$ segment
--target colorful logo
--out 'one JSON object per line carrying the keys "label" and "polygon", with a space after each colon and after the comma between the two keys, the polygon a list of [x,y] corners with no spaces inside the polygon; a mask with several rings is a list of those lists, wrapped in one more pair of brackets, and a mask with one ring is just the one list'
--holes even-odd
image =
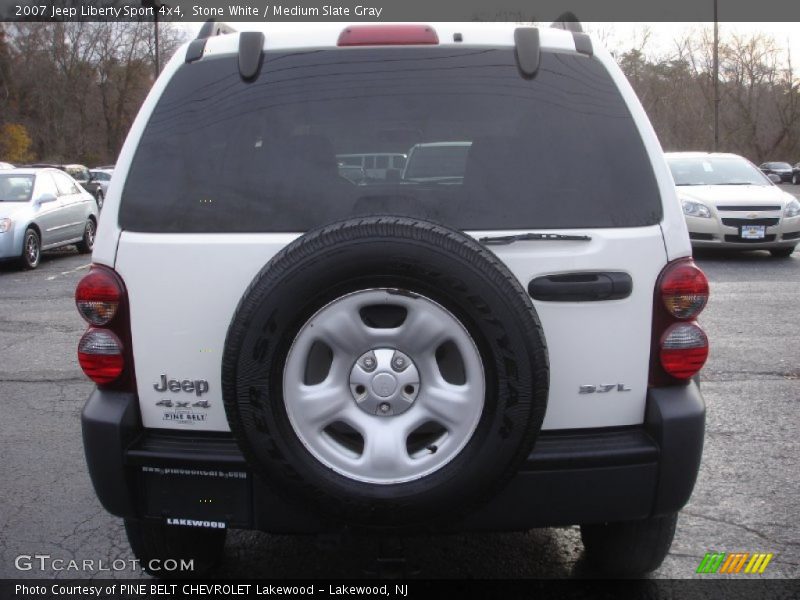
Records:
{"label": "colorful logo", "polygon": [[720,552],[718,553],[706,553],[703,559],[697,569],[695,573],[706,574],[710,574],[714,573],[723,574],[762,574],[775,554],[771,553],[728,553]]}

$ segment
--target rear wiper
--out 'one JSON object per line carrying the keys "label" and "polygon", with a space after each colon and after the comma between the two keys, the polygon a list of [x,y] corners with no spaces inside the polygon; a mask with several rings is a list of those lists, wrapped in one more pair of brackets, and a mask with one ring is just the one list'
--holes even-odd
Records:
{"label": "rear wiper", "polygon": [[520,234],[503,236],[492,236],[480,238],[478,241],[487,245],[501,245],[510,244],[519,241],[591,241],[591,237],[584,235],[572,235],[544,233],[524,233]]}
{"label": "rear wiper", "polygon": [[716,185],[732,186],[736,185],[737,186],[741,186],[746,185],[751,186],[756,185],[760,185],[750,182],[728,182],[724,183],[721,183]]}

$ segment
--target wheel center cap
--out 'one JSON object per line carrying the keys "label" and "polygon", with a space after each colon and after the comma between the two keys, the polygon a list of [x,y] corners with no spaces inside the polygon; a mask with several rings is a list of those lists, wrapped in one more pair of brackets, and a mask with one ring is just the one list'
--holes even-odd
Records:
{"label": "wheel center cap", "polygon": [[364,353],[352,367],[350,375],[350,389],[354,399],[359,407],[369,414],[384,417],[402,414],[413,404],[419,392],[420,382],[418,369],[409,356],[393,348],[377,348]]}
{"label": "wheel center cap", "polygon": [[372,379],[372,390],[374,394],[382,398],[387,398],[393,395],[397,388],[397,379],[392,374],[383,372],[376,375]]}

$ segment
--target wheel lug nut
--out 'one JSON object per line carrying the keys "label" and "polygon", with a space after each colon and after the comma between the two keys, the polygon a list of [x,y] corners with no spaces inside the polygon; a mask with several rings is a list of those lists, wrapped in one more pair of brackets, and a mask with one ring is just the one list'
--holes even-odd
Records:
{"label": "wheel lug nut", "polygon": [[405,359],[401,356],[399,356],[394,359],[393,364],[396,369],[402,369],[404,368],[406,364]]}
{"label": "wheel lug nut", "polygon": [[374,358],[370,357],[365,357],[363,360],[363,367],[368,370],[372,370],[376,367],[376,362]]}
{"label": "wheel lug nut", "polygon": [[379,409],[383,414],[388,413],[391,408],[390,404],[385,402],[384,402],[379,405]]}

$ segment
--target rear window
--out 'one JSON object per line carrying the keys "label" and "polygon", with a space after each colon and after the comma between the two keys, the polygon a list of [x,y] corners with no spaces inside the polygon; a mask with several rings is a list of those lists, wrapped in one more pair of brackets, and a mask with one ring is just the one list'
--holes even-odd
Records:
{"label": "rear window", "polygon": [[[146,232],[300,232],[339,219],[360,215],[393,214],[434,220],[462,230],[642,226],[660,222],[661,203],[655,178],[641,139],[626,105],[605,69],[593,58],[563,53],[543,52],[540,70],[532,81],[521,78],[511,48],[358,48],[266,54],[258,80],[246,84],[239,76],[236,55],[211,58],[181,66],[163,93],[145,129],[123,190],[120,224],[123,229]],[[394,160],[392,168],[370,168],[376,155],[407,155],[405,166]]]}
{"label": "rear window", "polygon": [[88,171],[84,169],[77,167],[67,167],[63,170],[72,177],[77,180],[84,180],[88,179]]}

